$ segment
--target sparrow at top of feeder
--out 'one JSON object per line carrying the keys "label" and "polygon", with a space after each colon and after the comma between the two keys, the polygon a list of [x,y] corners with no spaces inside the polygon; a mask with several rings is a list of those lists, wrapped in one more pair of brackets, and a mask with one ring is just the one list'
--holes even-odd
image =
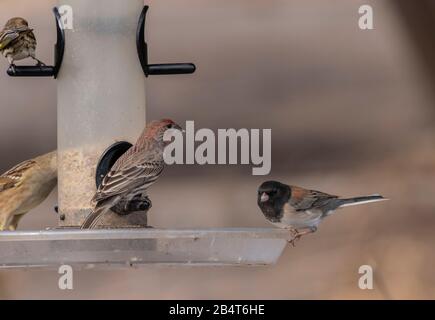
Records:
{"label": "sparrow at top of feeder", "polygon": [[19,17],[15,17],[8,20],[0,34],[0,51],[7,59],[10,65],[14,66],[14,60],[21,60],[29,57],[37,61],[37,66],[45,66],[45,64],[35,57],[35,54],[37,42],[34,34],[33,29],[29,28],[28,22],[24,19]]}

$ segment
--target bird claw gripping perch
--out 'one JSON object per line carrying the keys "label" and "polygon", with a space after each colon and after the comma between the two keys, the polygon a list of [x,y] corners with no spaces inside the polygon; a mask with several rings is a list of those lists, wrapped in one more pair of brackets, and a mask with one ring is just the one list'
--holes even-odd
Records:
{"label": "bird claw gripping perch", "polygon": [[48,66],[41,61],[37,60],[37,64],[33,66],[18,66],[11,64],[7,71],[7,74],[12,77],[53,77],[56,79],[62,64],[65,47],[65,34],[62,21],[61,16],[56,6],[53,11],[56,21],[57,37],[57,41],[55,45],[54,56],[55,63],[54,66]]}
{"label": "bird claw gripping perch", "polygon": [[104,217],[100,223],[96,225],[96,228],[153,228],[150,226],[148,226],[147,214],[152,205],[150,199],[145,195],[139,195],[128,201],[122,201],[118,203],[107,212]]}
{"label": "bird claw gripping perch", "polygon": [[151,201],[148,197],[147,195],[137,195],[132,199],[128,201],[121,201],[111,208],[112,211],[120,215],[126,215],[132,212],[144,211],[148,211],[152,206],[152,202]]}
{"label": "bird claw gripping perch", "polygon": [[302,235],[295,229],[290,229],[290,233],[291,239],[288,240],[288,243],[295,247],[295,242],[299,240],[300,239]]}
{"label": "bird claw gripping perch", "polygon": [[295,246],[296,241],[300,240],[302,236],[315,232],[318,229],[314,227],[303,231],[299,231],[296,229],[290,229],[290,231],[291,239],[287,242],[290,243],[294,248]]}
{"label": "bird claw gripping perch", "polygon": [[44,67],[47,65],[45,63],[37,59],[36,58],[37,64],[36,62],[36,66],[40,67]]}

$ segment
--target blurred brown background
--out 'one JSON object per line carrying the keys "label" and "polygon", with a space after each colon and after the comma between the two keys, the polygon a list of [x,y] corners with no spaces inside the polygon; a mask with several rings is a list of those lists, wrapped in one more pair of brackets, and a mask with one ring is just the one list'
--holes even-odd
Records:
{"label": "blurred brown background", "polygon": [[[353,298],[362,299],[435,298],[434,253],[435,203],[435,156],[433,139],[435,120],[432,67],[428,58],[434,40],[423,35],[432,25],[412,28],[421,16],[409,17],[403,9],[403,1],[293,0],[254,1],[182,0],[169,2],[151,1],[147,29],[151,63],[194,61],[199,68],[194,76],[155,76],[147,79],[147,119],[170,117],[182,123],[186,120],[195,120],[196,128],[272,128],[272,171],[269,177],[252,176],[250,166],[171,166],[151,190],[153,207],[150,217],[152,225],[165,228],[198,227],[269,227],[256,205],[256,188],[263,180],[273,179],[347,196],[379,192],[390,198],[390,202],[349,208],[326,220],[316,234],[305,237],[293,248],[289,246],[277,264],[269,267],[203,268],[148,267],[125,271],[77,271],[74,276],[74,291],[59,291],[57,271],[31,270],[0,271],[0,298],[85,298],[125,298],[166,299],[233,298],[260,299]],[[1,172],[18,162],[56,148],[56,82],[52,79],[17,79],[6,76],[7,61],[3,57],[0,61],[0,82],[2,106],[0,121]],[[25,16],[35,29],[38,40],[38,57],[51,63],[55,32],[51,9],[57,1],[2,0],[0,7],[0,24],[13,16]],[[57,198],[54,193],[43,205],[22,220],[20,229],[39,229],[56,225],[56,215],[53,210]],[[375,290],[358,289],[358,267],[369,263],[375,270]],[[374,30],[363,31],[358,28],[358,7],[368,3],[374,7]],[[420,2],[409,2],[417,12]]]}

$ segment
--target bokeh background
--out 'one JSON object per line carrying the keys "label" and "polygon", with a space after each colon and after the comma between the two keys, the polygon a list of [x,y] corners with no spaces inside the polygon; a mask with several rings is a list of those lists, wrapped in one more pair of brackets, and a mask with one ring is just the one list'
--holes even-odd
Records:
{"label": "bokeh background", "polygon": [[[435,154],[433,137],[435,129],[433,20],[435,1],[369,0],[288,0],[258,1],[183,0],[167,2],[154,0],[146,2],[151,6],[147,26],[151,62],[194,61],[198,67],[196,75],[151,77],[146,80],[148,119],[170,117],[182,123],[186,120],[195,120],[196,128],[272,128],[272,171],[269,177],[251,176],[251,166],[171,166],[152,189],[153,208],[150,217],[152,226],[169,228],[232,227],[269,227],[256,205],[256,188],[263,180],[274,179],[345,196],[380,193],[392,199],[388,202],[349,208],[326,220],[316,234],[305,237],[293,248],[289,246],[276,266],[224,268],[150,267],[128,270],[76,271],[73,291],[58,290],[58,275],[55,271],[37,270],[0,270],[0,299],[72,298],[169,299],[241,298],[252,299],[336,299],[422,299],[435,298],[434,251],[435,232]],[[3,57],[0,61],[1,114],[0,121],[1,172],[5,171],[18,162],[56,148],[56,81],[48,78],[34,79],[9,78],[6,74],[7,62]],[[52,0],[2,0],[0,4],[0,24],[13,16],[26,16],[36,31],[39,58],[51,63],[55,33],[51,9],[57,2]],[[54,192],[42,205],[24,218],[18,229],[40,229],[57,224],[57,218],[53,208],[58,193]],[[358,267],[364,264],[373,266],[375,273],[375,290],[359,290],[358,285]],[[363,31],[358,28],[358,7],[368,3],[374,7],[374,30]]]}

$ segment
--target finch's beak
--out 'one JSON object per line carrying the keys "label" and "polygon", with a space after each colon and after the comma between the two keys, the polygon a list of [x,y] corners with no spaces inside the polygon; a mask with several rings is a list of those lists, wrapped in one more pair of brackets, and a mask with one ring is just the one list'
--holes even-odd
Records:
{"label": "finch's beak", "polygon": [[260,201],[261,202],[265,202],[269,200],[269,196],[265,193],[264,192],[261,194]]}
{"label": "finch's beak", "polygon": [[174,124],[173,129],[175,129],[181,131],[183,133],[185,133],[185,131],[182,127],[177,124]]}

